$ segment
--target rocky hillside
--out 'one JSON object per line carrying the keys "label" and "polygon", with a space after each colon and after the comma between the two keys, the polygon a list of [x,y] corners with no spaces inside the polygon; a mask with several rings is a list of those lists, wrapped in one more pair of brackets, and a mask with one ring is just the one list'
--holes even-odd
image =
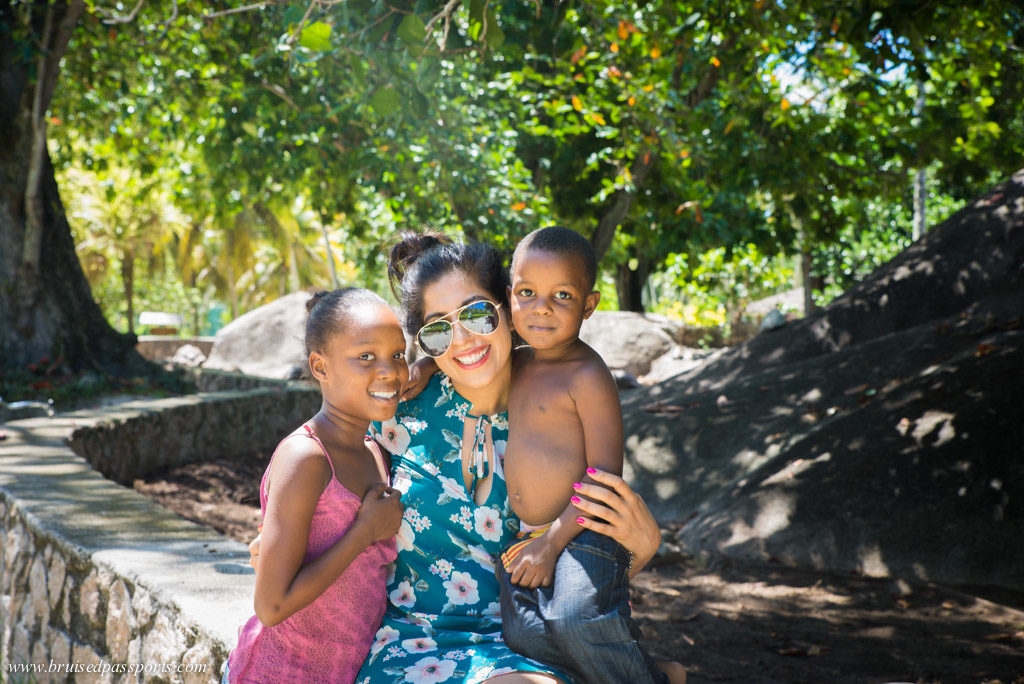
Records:
{"label": "rocky hillside", "polygon": [[753,339],[657,385],[623,393],[628,475],[663,522],[686,522],[677,536],[689,550],[771,560],[814,568],[911,577],[954,584],[995,585],[1024,591],[1024,407],[1024,170],[928,232],[926,236],[823,311]]}

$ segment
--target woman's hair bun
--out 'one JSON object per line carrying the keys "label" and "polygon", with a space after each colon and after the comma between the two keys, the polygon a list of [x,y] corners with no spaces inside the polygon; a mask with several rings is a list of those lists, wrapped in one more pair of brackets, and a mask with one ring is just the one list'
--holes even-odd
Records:
{"label": "woman's hair bun", "polygon": [[311,313],[316,304],[329,294],[328,291],[320,290],[312,294],[309,300],[307,300],[306,305],[307,313]]}
{"label": "woman's hair bun", "polygon": [[401,299],[399,293],[402,280],[418,258],[431,249],[439,245],[452,244],[452,239],[439,231],[430,229],[422,232],[408,231],[403,231],[396,236],[390,249],[388,261],[388,277],[392,291],[397,298]]}

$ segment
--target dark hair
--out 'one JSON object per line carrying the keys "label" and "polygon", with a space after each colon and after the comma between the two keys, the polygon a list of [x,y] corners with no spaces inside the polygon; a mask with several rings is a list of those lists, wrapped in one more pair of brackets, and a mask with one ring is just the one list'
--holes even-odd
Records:
{"label": "dark hair", "polygon": [[356,307],[370,304],[388,306],[387,302],[377,294],[364,288],[347,287],[330,291],[319,291],[313,294],[306,304],[308,315],[305,328],[304,343],[307,357],[314,351],[324,354],[331,339],[349,324],[352,310]]}
{"label": "dark hair", "polygon": [[593,289],[596,283],[597,269],[596,254],[590,241],[575,231],[562,226],[550,226],[533,231],[520,241],[513,252],[512,265],[513,270],[518,259],[522,257],[528,250],[534,249],[559,254],[577,255],[582,261],[584,266],[584,273],[588,286],[588,291]]}
{"label": "dark hair", "polygon": [[451,238],[437,231],[414,232],[408,230],[398,235],[389,255],[388,272],[392,290],[403,306],[405,330],[411,335],[415,335],[424,322],[423,290],[448,273],[458,271],[476,279],[496,303],[507,304],[507,287],[511,284],[499,252],[489,244],[475,242],[467,243],[454,242]]}

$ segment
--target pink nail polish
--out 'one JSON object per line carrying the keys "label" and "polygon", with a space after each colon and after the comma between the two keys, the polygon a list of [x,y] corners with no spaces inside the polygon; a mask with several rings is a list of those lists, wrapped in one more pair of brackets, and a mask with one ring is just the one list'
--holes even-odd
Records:
{"label": "pink nail polish", "polygon": [[574,483],[573,482],[572,487],[577,490],[581,488],[581,483]]}
{"label": "pink nail polish", "polygon": [[588,467],[586,470],[587,473],[592,475],[597,472],[595,468],[591,467]]}
{"label": "pink nail polish", "polygon": [[582,517],[578,517],[576,520],[577,524],[583,525],[585,521],[586,520]]}
{"label": "pink nail polish", "polygon": [[570,499],[572,503],[577,504],[581,502],[581,501],[580,497],[576,496],[572,496],[571,499]]}

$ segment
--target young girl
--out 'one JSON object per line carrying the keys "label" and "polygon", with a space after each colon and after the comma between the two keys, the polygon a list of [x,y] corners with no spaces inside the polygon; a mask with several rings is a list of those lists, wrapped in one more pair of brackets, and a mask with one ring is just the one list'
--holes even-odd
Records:
{"label": "young girl", "polygon": [[366,437],[370,421],[385,421],[394,415],[403,386],[408,378],[404,338],[396,315],[380,297],[365,289],[348,288],[315,294],[309,302],[305,341],[310,371],[320,385],[323,397],[322,410],[279,443],[261,483],[262,540],[255,587],[255,614],[239,631],[239,645],[230,655],[226,678],[230,682],[352,682],[366,657],[385,610],[387,565],[396,558],[395,537],[404,514],[399,492],[388,486],[388,467],[375,443]]}

